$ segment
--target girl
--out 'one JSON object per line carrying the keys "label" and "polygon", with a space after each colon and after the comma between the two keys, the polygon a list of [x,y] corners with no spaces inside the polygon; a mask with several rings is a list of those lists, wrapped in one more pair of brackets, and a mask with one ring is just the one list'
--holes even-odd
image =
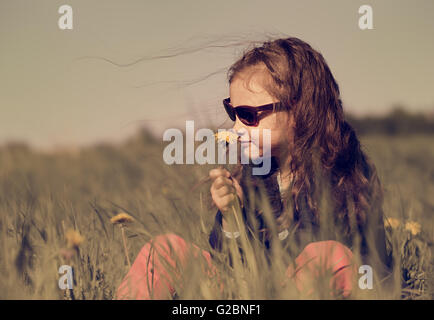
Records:
{"label": "girl", "polygon": [[[354,289],[352,282],[358,269],[355,257],[360,255],[362,264],[372,267],[377,280],[381,281],[390,276],[392,265],[391,253],[387,252],[382,210],[383,192],[374,166],[363,152],[353,129],[345,120],[338,86],[322,55],[300,39],[290,37],[267,42],[247,52],[230,67],[228,75],[230,88],[229,96],[223,103],[229,117],[235,122],[233,130],[240,135],[251,136],[252,129],[267,130],[271,133],[270,145],[272,164],[270,172],[261,176],[252,175],[252,165],[239,165],[231,172],[220,168],[209,171],[212,182],[210,190],[213,202],[218,209],[209,238],[209,242],[215,253],[242,236],[233,218],[232,204],[236,196],[241,204],[243,221],[250,239],[259,239],[267,253],[278,242],[296,259],[294,264],[288,266],[287,274],[293,276],[297,288],[304,290],[304,284],[313,277],[313,270],[329,268],[332,276],[332,286],[343,296],[348,297]],[[175,258],[185,262],[185,257],[192,252],[204,256],[212,271],[214,254],[189,245],[181,238],[172,234],[157,237],[145,245],[117,291],[118,298],[146,299],[151,298],[169,298],[174,291],[172,278],[167,272],[163,260],[173,264]],[[263,188],[274,218],[272,223],[268,223],[259,201]],[[255,148],[264,156],[261,134],[258,140],[249,140],[241,146],[246,153]],[[329,210],[324,209],[321,201],[328,189]],[[149,279],[152,273],[153,287],[144,279]],[[169,248],[175,249],[169,255]]]}

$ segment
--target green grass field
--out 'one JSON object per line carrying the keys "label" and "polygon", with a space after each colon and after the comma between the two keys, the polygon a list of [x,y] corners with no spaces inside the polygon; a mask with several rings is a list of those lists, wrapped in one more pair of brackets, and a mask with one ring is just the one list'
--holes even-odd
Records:
{"label": "green grass field", "polygon": [[[204,249],[208,249],[208,236],[216,211],[209,206],[209,183],[192,192],[188,191],[195,183],[203,178],[213,166],[183,165],[166,166],[162,158],[163,143],[143,131],[121,145],[115,146],[102,144],[72,152],[44,153],[34,151],[23,144],[15,143],[0,147],[0,299],[113,299],[117,287],[128,270],[120,229],[110,223],[110,218],[121,212],[127,212],[137,220],[126,229],[129,257],[132,262],[142,246],[154,236],[167,232],[174,232]],[[433,263],[432,259],[434,199],[434,136],[387,137],[383,136],[361,136],[363,148],[375,163],[386,192],[384,208],[386,216],[400,220],[393,227],[387,226],[388,234],[395,248],[398,266],[396,274],[396,288],[390,292],[375,291],[356,295],[354,299],[433,299],[434,290]],[[247,274],[242,270],[232,270],[233,274],[224,279],[228,281],[223,294],[217,291],[214,284],[200,279],[192,266],[182,272],[189,284],[179,289],[179,299],[288,299],[299,298],[293,288],[275,290],[272,273],[259,267],[260,273]],[[58,289],[59,267],[67,262],[75,268],[75,280],[73,292]],[[70,229],[76,230],[85,238],[69,261],[64,254],[66,246],[65,233]],[[239,279],[248,275],[250,280],[247,288],[243,287]],[[421,230],[409,228],[408,220],[420,224]],[[219,266],[225,277],[229,271]],[[325,297],[318,292],[317,298]]]}

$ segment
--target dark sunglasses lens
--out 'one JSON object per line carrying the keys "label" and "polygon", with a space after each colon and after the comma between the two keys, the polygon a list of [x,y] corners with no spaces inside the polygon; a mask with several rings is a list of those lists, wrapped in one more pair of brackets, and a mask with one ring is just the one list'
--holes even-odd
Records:
{"label": "dark sunglasses lens", "polygon": [[256,113],[247,109],[239,108],[237,108],[237,114],[240,120],[241,121],[245,124],[250,126],[256,124]]}
{"label": "dark sunglasses lens", "polygon": [[225,100],[224,103],[223,102],[226,111],[231,120],[234,121],[236,120],[236,115],[234,110]]}

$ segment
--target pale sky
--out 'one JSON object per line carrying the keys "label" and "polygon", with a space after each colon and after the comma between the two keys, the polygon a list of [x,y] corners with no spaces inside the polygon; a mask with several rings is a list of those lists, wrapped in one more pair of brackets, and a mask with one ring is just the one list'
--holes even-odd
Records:
{"label": "pale sky", "polygon": [[[434,104],[434,0],[387,0],[271,1],[204,1],[74,0],[64,1],[0,0],[0,144],[10,140],[24,140],[36,147],[48,148],[63,145],[88,145],[98,141],[120,141],[133,134],[140,127],[145,126],[160,134],[167,128],[185,126],[185,120],[196,120],[197,129],[211,123],[219,126],[226,118],[221,101],[229,95],[225,71],[239,56],[246,45],[236,46],[237,41],[261,41],[268,34],[299,37],[323,54],[340,87],[345,112],[358,115],[386,113],[394,104],[402,104],[412,111],[433,111]],[[373,7],[374,30],[360,30],[358,26],[358,7],[367,3]],[[58,26],[58,7],[67,3],[73,8],[73,30],[60,30]],[[130,63],[140,58],[171,54],[184,51],[191,53],[158,60],[144,60],[128,67],[119,67],[103,60],[108,59],[120,64]],[[179,85],[215,73],[199,83],[186,86]],[[227,47],[197,50],[211,44]],[[81,58],[97,56],[103,59]]]}

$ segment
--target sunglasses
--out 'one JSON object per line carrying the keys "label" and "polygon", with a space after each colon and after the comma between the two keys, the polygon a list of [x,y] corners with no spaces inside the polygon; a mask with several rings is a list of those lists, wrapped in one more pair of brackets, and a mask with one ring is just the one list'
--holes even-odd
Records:
{"label": "sunglasses", "polygon": [[281,106],[280,102],[273,103],[255,107],[242,105],[242,106],[233,107],[230,102],[230,98],[223,99],[223,104],[227,113],[232,121],[235,121],[237,116],[242,123],[248,126],[258,126],[260,120]]}

